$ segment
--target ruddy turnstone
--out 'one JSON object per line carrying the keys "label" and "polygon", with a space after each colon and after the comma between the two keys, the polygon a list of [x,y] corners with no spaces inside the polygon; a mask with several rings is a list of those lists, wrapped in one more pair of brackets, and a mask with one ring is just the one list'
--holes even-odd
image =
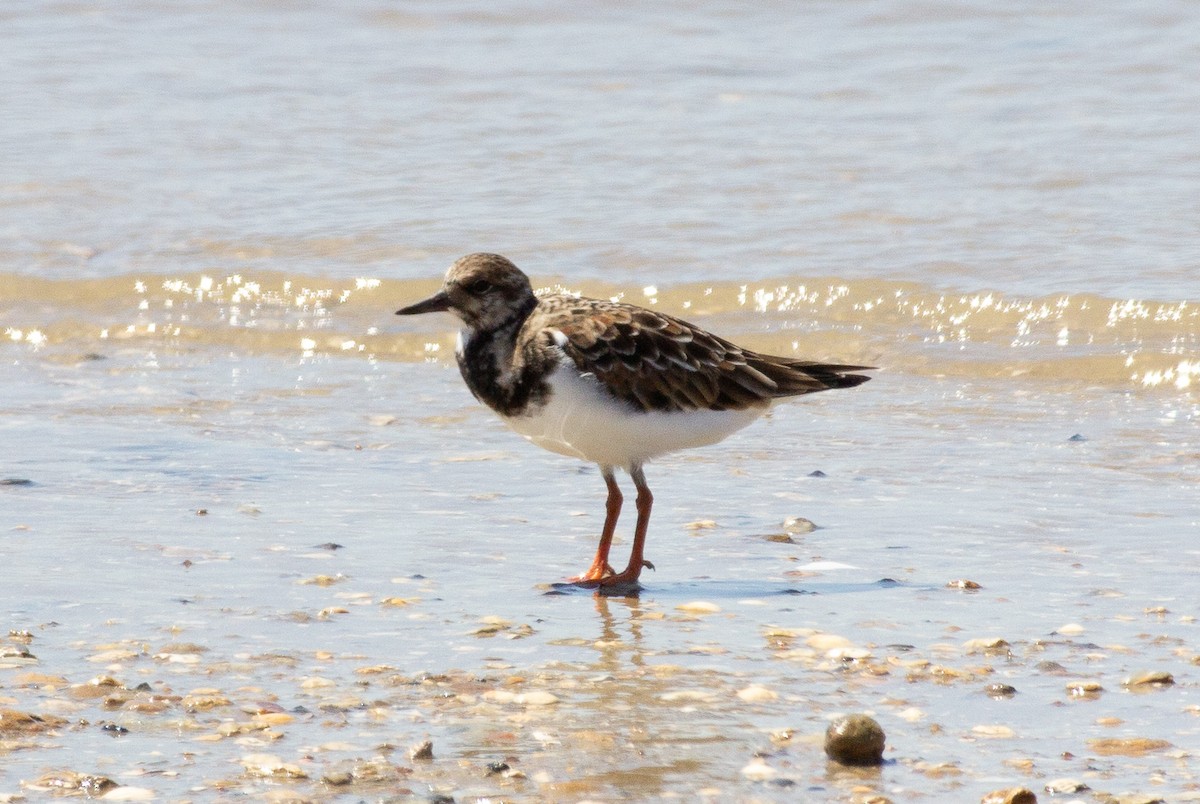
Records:
{"label": "ruddy turnstone", "polygon": [[[679,318],[629,304],[558,294],[536,296],[526,275],[504,256],[477,252],[461,258],[447,272],[442,289],[429,298],[398,310],[398,316],[448,311],[463,321],[455,351],[460,372],[474,396],[494,410],[513,430],[545,449],[598,464],[607,487],[606,517],[594,559],[586,571],[570,580],[585,587],[635,585],[644,566],[644,547],[653,498],[642,470],[646,461],[674,451],[716,443],[763,415],[776,399],[861,384],[870,378],[853,372],[871,367],[822,363],[761,354],[737,346]],[[608,557],[623,499],[613,474],[616,468],[627,470],[637,488],[637,519],[629,562],[621,573],[611,567]]]}

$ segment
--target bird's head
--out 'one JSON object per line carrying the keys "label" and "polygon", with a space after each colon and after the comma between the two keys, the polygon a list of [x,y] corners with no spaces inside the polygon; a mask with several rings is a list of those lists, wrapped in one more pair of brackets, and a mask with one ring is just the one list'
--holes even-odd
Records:
{"label": "bird's head", "polygon": [[456,261],[447,272],[442,288],[431,297],[398,310],[396,315],[412,315],[433,312],[450,312],[457,316],[471,329],[484,330],[495,328],[511,320],[514,316],[527,314],[535,298],[528,277],[508,259],[498,254],[475,253],[463,257]]}

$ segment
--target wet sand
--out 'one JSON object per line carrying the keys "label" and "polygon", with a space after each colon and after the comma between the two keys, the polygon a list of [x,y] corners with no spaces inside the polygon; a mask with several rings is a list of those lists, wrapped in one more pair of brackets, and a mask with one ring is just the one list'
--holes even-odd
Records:
{"label": "wet sand", "polygon": [[[442,363],[382,362],[336,354],[286,358],[209,350],[155,354],[126,348],[80,363],[26,358],[3,367],[5,387],[26,389],[5,411],[9,483],[1,488],[9,633],[0,662],[0,794],[36,798],[81,782],[66,771],[111,780],[113,799],[454,800],[975,800],[996,788],[1074,780],[1091,788],[1071,800],[1140,792],[1179,802],[1200,795],[1194,755],[1198,741],[1194,424],[1169,415],[1179,397],[976,378],[970,381],[884,373],[864,388],[791,403],[722,445],[658,461],[648,472],[658,502],[647,554],[657,567],[639,598],[604,598],[552,586],[591,558],[604,491],[596,470],[529,448],[471,401],[453,368]],[[820,744],[829,720],[848,711],[873,714],[888,735],[883,767],[852,770],[826,760]],[[789,516],[809,518],[818,529],[784,528]],[[411,759],[411,749],[429,739],[433,758]]]}

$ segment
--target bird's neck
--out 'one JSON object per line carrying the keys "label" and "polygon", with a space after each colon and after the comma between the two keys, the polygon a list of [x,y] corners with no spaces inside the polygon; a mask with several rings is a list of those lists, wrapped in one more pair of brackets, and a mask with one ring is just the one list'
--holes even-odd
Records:
{"label": "bird's neck", "polygon": [[475,397],[503,416],[520,416],[530,402],[541,394],[543,385],[529,369],[525,355],[518,353],[517,339],[523,325],[538,302],[531,295],[529,303],[515,310],[513,315],[496,326],[485,328],[464,327],[459,334],[456,355],[459,368],[465,382]]}

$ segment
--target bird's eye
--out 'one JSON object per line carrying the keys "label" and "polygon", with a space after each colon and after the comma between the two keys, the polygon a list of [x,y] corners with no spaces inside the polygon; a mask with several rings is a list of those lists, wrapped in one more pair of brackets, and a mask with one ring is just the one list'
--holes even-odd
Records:
{"label": "bird's eye", "polygon": [[470,284],[469,289],[473,294],[484,294],[492,288],[492,283],[485,279],[478,279]]}

